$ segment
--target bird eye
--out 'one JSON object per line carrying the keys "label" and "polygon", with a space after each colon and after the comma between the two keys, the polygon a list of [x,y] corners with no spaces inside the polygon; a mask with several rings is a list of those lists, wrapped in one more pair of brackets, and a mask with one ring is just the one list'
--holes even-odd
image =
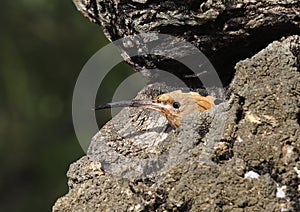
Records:
{"label": "bird eye", "polygon": [[180,107],[180,103],[178,102],[173,102],[172,106],[174,107],[172,108],[178,109]]}

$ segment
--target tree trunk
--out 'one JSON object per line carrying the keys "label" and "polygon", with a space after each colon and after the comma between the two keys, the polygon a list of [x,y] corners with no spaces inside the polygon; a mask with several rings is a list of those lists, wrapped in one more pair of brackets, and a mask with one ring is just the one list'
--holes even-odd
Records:
{"label": "tree trunk", "polygon": [[[101,129],[92,140],[87,155],[71,165],[68,174],[70,190],[68,194],[57,200],[52,211],[96,211],[253,211],[300,211],[300,205],[300,162],[299,158],[300,146],[300,39],[300,5],[299,1],[265,1],[246,0],[242,1],[190,1],[161,1],[139,0],[128,1],[88,0],[73,0],[79,11],[93,22],[102,26],[107,37],[112,41],[135,34],[149,32],[163,33],[175,36],[179,41],[184,40],[190,42],[205,54],[215,67],[228,94],[226,101],[205,112],[197,112],[184,117],[181,128],[171,129],[162,115],[153,111],[130,109],[124,109]],[[169,71],[187,83],[191,89],[207,89],[196,80],[197,76],[190,77],[188,68],[169,58],[155,55],[150,57],[141,56],[125,59],[136,69],[153,80],[139,93],[138,98],[153,98],[163,91],[170,91],[175,88],[161,81],[154,83],[157,78],[154,72],[143,70],[157,68]],[[191,53],[189,48],[174,50],[174,44],[170,54],[183,58]],[[143,45],[149,46],[145,40],[141,43],[132,38],[136,51]],[[119,45],[124,56],[133,47]],[[149,52],[154,52],[155,47],[151,45]],[[166,40],[164,45],[170,46]]]}

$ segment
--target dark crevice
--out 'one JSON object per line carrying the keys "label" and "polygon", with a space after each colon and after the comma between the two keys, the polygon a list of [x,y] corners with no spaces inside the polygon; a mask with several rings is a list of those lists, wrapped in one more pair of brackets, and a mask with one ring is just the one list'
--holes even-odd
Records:
{"label": "dark crevice", "polygon": [[100,7],[100,9],[99,13],[101,14],[105,14],[105,10],[106,6],[104,2],[100,1],[98,2],[100,3],[98,3]]}
{"label": "dark crevice", "polygon": [[221,164],[225,162],[226,161],[230,160],[234,155],[234,153],[232,149],[232,145],[226,141],[225,141],[227,145],[226,149],[219,151],[217,150],[215,151],[213,156],[212,157],[212,161],[217,164]]}
{"label": "dark crevice", "polygon": [[192,206],[193,205],[191,200],[189,201],[187,201],[183,203],[179,208],[178,206],[176,211],[177,211],[181,212],[180,211],[184,212],[182,211],[186,212],[191,210]]}
{"label": "dark crevice", "polygon": [[240,18],[244,16],[245,14],[246,9],[244,8],[232,8],[234,9],[229,9],[224,11],[223,13],[218,16],[214,23],[214,25],[218,32],[221,32],[225,25],[227,25],[226,31],[232,31],[241,29],[241,24],[235,20]]}
{"label": "dark crevice", "polygon": [[238,125],[241,120],[244,119],[245,115],[243,108],[244,103],[245,105],[245,99],[246,101],[245,97],[239,96],[238,95],[239,100],[238,98],[238,105],[240,106],[236,113],[236,125]]}
{"label": "dark crevice", "polygon": [[[165,26],[156,28],[157,32],[168,34],[175,36],[184,38],[187,41],[192,43],[206,55],[216,70],[223,85],[223,87],[228,88],[235,74],[235,66],[237,62],[252,56],[264,48],[273,41],[278,40],[284,36],[287,36],[295,34],[300,34],[300,30],[296,25],[289,23],[278,23],[274,25],[246,31],[244,37],[240,34],[239,37],[228,34],[230,30],[234,30],[235,27],[240,28],[234,23],[230,25],[234,28],[226,29],[226,31],[221,30],[227,22],[239,14],[243,12],[243,9],[227,11],[222,14],[215,21],[208,22],[200,26],[191,26],[187,25],[183,26]],[[193,74],[193,72],[177,61],[154,55],[150,55],[146,57],[139,57],[131,58],[138,70],[145,68],[158,68],[169,72],[175,75],[186,83],[187,86],[193,89],[204,87],[198,77],[190,78],[184,76]],[[238,13],[235,15],[231,15],[234,11]],[[150,45],[155,47],[155,42]],[[154,21],[155,17],[151,17],[154,19],[149,21]],[[152,80],[156,80],[154,75]],[[245,35],[249,33],[249,37]],[[109,33],[114,34],[114,32]]]}
{"label": "dark crevice", "polygon": [[[205,90],[203,82],[205,82],[206,87],[216,87],[216,83],[213,79],[213,73],[208,72],[205,70],[211,70],[210,67],[211,67],[209,63],[205,64],[202,64],[201,70],[197,70],[197,72],[194,72],[183,64],[178,61],[164,57],[160,56],[152,55],[147,56],[133,57],[131,58],[135,63],[139,65],[136,69],[141,70],[140,66],[141,67],[149,69],[151,77],[149,83],[164,83],[169,86],[175,87],[179,85],[177,80],[170,79],[170,75],[176,77],[188,87],[193,90],[201,88]],[[157,72],[157,69],[162,70]]]}
{"label": "dark crevice", "polygon": [[[296,67],[297,67],[298,72],[300,72],[300,48],[298,47],[293,47],[292,45],[291,50],[291,51],[293,54],[297,59]],[[300,42],[300,39],[297,41]]]}
{"label": "dark crevice", "polygon": [[296,115],[298,125],[300,126],[300,110]]}
{"label": "dark crevice", "polygon": [[[210,37],[211,41],[208,41],[203,47],[200,41],[193,39],[191,39],[193,34],[197,35],[200,34],[195,28],[188,26],[175,27],[173,26],[161,28],[159,32],[168,34],[172,31],[172,35],[176,35],[180,37],[184,31],[186,32],[190,32],[191,34],[186,33],[184,37],[186,40],[197,45],[201,49],[205,49],[204,53],[208,58],[216,70],[221,80],[223,87],[228,88],[235,74],[235,67],[236,63],[243,59],[250,58],[268,45],[273,41],[278,40],[284,36],[287,36],[295,34],[300,34],[300,29],[291,24],[277,24],[277,25],[265,27],[247,32],[251,35],[235,41],[236,38],[227,38],[232,40],[232,42],[220,43],[220,40],[225,39],[227,35],[221,33],[219,38],[215,33]],[[186,83],[187,86],[193,89],[199,88],[203,88],[203,85],[198,77],[185,77],[193,75],[193,72],[177,61],[159,56],[150,55],[152,56],[146,58],[142,57],[132,59],[139,67],[156,68],[167,71],[175,75]],[[204,38],[209,36],[209,32],[215,31],[214,27],[212,23],[208,23],[198,28],[200,29]],[[211,50],[213,45],[215,44],[213,40],[219,45],[227,45],[222,47],[221,47],[215,52]],[[209,80],[210,75],[203,75],[200,77],[205,78],[206,76]],[[153,80],[156,80],[155,75],[153,75]]]}
{"label": "dark crevice", "polygon": [[271,161],[264,161],[259,164],[255,166],[250,166],[252,165],[247,164],[247,170],[245,171],[253,171],[259,174],[259,175],[270,174],[270,175],[276,182],[280,182],[281,180],[278,174],[276,175],[272,174],[275,166],[274,161],[270,160]]}
{"label": "dark crevice", "polygon": [[193,11],[197,12],[199,10],[200,6],[204,1],[205,3],[205,0],[184,0],[185,4],[186,3],[185,5],[189,7],[191,11]]}
{"label": "dark crevice", "polygon": [[234,76],[235,72],[234,68],[237,62],[244,59],[249,58],[264,48],[272,42],[281,38],[284,36],[287,36],[295,34],[300,34],[300,29],[295,26],[291,24],[276,24],[278,25],[265,27],[253,30],[249,32],[250,36],[244,38],[238,41],[235,41],[230,45],[222,48],[208,56],[218,73],[224,86],[227,87],[231,82]]}
{"label": "dark crevice", "polygon": [[137,193],[133,186],[130,184],[129,183],[129,188],[132,193],[135,194]]}
{"label": "dark crevice", "polygon": [[[198,48],[203,49],[203,53],[208,57],[218,73],[224,87],[228,87],[234,77],[235,71],[235,64],[239,61],[253,56],[272,42],[286,36],[297,34],[300,34],[300,29],[295,25],[288,23],[281,23],[271,26],[263,27],[246,32],[251,35],[238,39],[230,36],[224,33],[218,33],[218,25],[214,22],[210,22],[196,28],[189,26],[169,26],[158,29],[162,33],[170,34],[181,37],[183,33],[186,35],[182,36],[188,41],[197,45],[199,45]],[[221,16],[217,21],[220,27],[224,26],[225,19]],[[204,44],[203,44],[194,38],[194,34],[200,38],[208,41]],[[220,46],[216,52],[212,50],[214,45]],[[226,42],[221,43],[222,40],[226,40]]]}

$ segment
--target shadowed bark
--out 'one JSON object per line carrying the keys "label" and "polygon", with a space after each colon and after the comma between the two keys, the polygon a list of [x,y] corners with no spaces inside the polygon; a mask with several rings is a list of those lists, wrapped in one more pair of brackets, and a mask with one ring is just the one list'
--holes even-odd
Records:
{"label": "shadowed bark", "polygon": [[[261,1],[251,0],[237,1],[225,0],[221,1],[179,0],[156,1],[146,0],[122,1],[116,0],[111,1],[107,0],[73,0],[78,10],[92,21],[102,26],[106,36],[112,41],[126,36],[144,32],[153,32],[164,33],[178,37],[190,42],[202,51],[210,60],[217,70],[225,87],[229,84],[234,74],[234,64],[240,60],[251,56],[271,42],[284,36],[300,33],[299,24],[300,17],[299,13],[300,9],[300,3],[296,0],[287,0],[283,1],[267,0]],[[178,70],[178,64],[164,60],[163,61],[152,58],[148,61],[142,60],[138,60],[130,59],[131,64],[138,70],[145,66],[149,68],[157,67],[175,73],[174,69],[178,72],[185,73],[186,69],[179,67],[184,71]]]}

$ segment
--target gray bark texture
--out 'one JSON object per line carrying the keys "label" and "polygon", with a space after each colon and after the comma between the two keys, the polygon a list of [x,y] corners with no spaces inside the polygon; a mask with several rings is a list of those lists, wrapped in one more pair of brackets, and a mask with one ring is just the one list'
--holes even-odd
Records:
{"label": "gray bark texture", "polygon": [[[122,0],[73,0],[79,11],[92,21],[102,26],[107,37],[112,41],[128,35],[147,32],[153,32],[169,34],[193,44],[206,55],[215,67],[227,91],[226,101],[205,112],[197,112],[184,117],[181,128],[171,129],[163,115],[154,111],[131,108],[125,108],[99,131],[92,140],[87,155],[71,165],[68,174],[69,193],[58,199],[53,207],[53,211],[300,211],[300,64],[300,2],[291,0],[281,1],[262,1],[250,0],[238,1],[214,0],[202,1],[185,0],[180,1]],[[205,87],[188,74],[186,67],[182,67],[172,60],[156,56],[130,58],[126,57],[127,47],[120,46],[126,61],[152,80],[138,95],[138,99],[150,99],[163,92],[171,91],[177,88],[162,81],[157,82],[155,73],[144,70],[155,68],[165,69],[184,80],[192,89],[202,91]],[[189,49],[173,52],[181,57],[189,55]],[[220,88],[211,88],[217,97]],[[138,48],[141,44],[133,40],[133,44]]]}
{"label": "gray bark texture", "polygon": [[[203,0],[172,0],[162,1],[140,0],[73,0],[78,10],[92,21],[102,26],[105,34],[110,41],[116,40],[125,36],[145,32],[156,32],[169,34],[185,40],[193,44],[205,54],[213,64],[226,87],[231,81],[235,71],[233,67],[240,60],[251,56],[266,46],[271,42],[285,36],[296,34],[300,34],[300,24],[299,20],[300,2],[297,0],[265,0],[261,1],[251,0]],[[173,61],[150,57],[150,59],[144,58],[140,60],[132,58],[127,61],[140,71],[143,67],[152,68],[161,68],[180,76],[188,71]],[[192,81],[190,87],[194,86]]]}

